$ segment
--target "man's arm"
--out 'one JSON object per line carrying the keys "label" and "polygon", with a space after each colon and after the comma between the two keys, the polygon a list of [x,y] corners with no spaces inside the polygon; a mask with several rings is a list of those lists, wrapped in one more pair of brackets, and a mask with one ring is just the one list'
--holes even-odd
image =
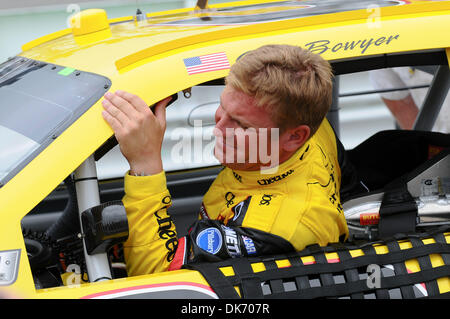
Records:
{"label": "man's arm", "polygon": [[410,93],[408,96],[399,100],[393,100],[385,98],[382,98],[383,101],[393,115],[396,119],[401,128],[404,129],[411,130],[413,127],[417,116],[419,111]]}
{"label": "man's arm", "polygon": [[[392,114],[395,118],[402,129],[412,129],[419,110],[412,97],[409,91],[394,91],[392,92],[386,92],[380,93],[381,98]],[[377,70],[374,70],[369,73],[370,80],[375,89],[380,89],[378,90],[406,87],[407,85],[393,69],[381,69]]]}
{"label": "man's arm", "polygon": [[125,177],[125,194],[123,201],[127,214],[130,229],[128,241],[124,244],[125,257],[128,273],[131,276],[163,271],[167,270],[172,259],[177,245],[176,228],[166,210],[171,204],[170,195],[166,187],[166,180],[162,165],[161,154],[162,143],[166,126],[165,108],[171,98],[160,101],[153,112],[141,98],[127,92],[118,91],[114,93],[107,93],[103,102],[104,110],[102,114],[104,118],[111,127],[119,143],[120,149],[130,166],[130,170]]}
{"label": "man's arm", "polygon": [[123,203],[127,212],[127,216],[130,230],[128,239],[124,244],[124,252],[128,275],[131,276],[167,271],[174,257],[178,242],[175,226],[171,218],[167,213],[167,209],[171,204],[171,198],[166,186],[166,179],[163,171],[158,174],[150,176],[139,177],[128,175],[125,176],[125,195],[123,199]]}

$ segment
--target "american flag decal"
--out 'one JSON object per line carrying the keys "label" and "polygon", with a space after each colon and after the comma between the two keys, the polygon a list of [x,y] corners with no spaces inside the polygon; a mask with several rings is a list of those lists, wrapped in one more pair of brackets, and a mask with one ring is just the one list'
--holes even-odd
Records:
{"label": "american flag decal", "polygon": [[230,68],[229,62],[225,52],[216,53],[199,56],[187,58],[183,60],[189,75],[197,74],[207,72],[226,69]]}

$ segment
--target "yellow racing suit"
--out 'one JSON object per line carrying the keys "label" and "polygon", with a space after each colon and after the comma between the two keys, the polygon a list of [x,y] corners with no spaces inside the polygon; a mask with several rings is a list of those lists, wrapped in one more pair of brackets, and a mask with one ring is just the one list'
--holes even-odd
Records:
{"label": "yellow racing suit", "polygon": [[295,250],[299,251],[308,245],[316,243],[323,245],[345,239],[349,234],[340,199],[341,170],[339,166],[335,134],[326,118],[315,134],[272,174],[264,174],[260,171],[234,171],[226,167],[220,172],[204,197],[199,213],[199,219],[190,229],[187,236],[178,239],[174,223],[166,211],[171,203],[164,172],[150,176],[125,176],[125,194],[123,201],[128,216],[130,235],[123,248],[129,276],[179,269],[183,264],[199,261],[217,261],[227,258],[283,253]]}

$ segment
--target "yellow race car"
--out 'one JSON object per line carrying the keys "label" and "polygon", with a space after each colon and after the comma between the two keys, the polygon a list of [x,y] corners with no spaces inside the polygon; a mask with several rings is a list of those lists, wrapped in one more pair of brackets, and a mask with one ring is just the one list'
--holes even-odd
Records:
{"label": "yellow race car", "polygon": [[[72,27],[41,37],[22,46],[23,52],[0,65],[0,281],[0,297],[9,298],[378,298],[448,297],[450,293],[450,140],[448,134],[429,133],[450,87],[450,35],[450,1],[345,0],[267,1],[251,0],[208,6],[207,1],[198,1],[197,7],[111,19],[100,8],[83,11],[71,19]],[[432,71],[434,78],[416,124],[414,138],[405,140],[416,146],[423,142],[426,150],[413,160],[407,151],[399,161],[392,155],[387,160],[371,140],[352,151],[353,157],[363,164],[360,168],[380,177],[392,163],[392,173],[376,181],[377,191],[346,199],[343,204],[351,235],[349,241],[324,247],[312,246],[297,254],[234,259],[216,263],[193,265],[186,269],[142,276],[128,277],[124,268],[121,246],[128,233],[126,215],[120,200],[123,193],[123,180],[113,179],[98,182],[96,164],[116,143],[112,131],[101,116],[103,94],[119,89],[135,93],[151,105],[168,96],[187,97],[199,87],[222,85],[231,65],[244,53],[263,45],[276,43],[301,46],[321,55],[331,62],[335,75],[402,66]],[[221,168],[213,165],[205,168],[176,171],[168,174],[168,186],[173,198],[173,217],[181,235],[197,217],[199,200]],[[400,157],[404,140],[396,138],[398,132],[381,133]],[[335,102],[328,118],[338,132],[338,108]],[[403,181],[401,196],[388,187],[394,181]]]}

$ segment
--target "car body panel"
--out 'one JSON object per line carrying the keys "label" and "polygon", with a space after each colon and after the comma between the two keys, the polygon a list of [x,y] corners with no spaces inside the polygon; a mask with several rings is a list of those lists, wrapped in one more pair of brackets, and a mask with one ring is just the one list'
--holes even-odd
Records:
{"label": "car body panel", "polygon": [[[98,298],[106,298],[117,297],[110,295],[126,290],[130,295],[149,288],[158,289],[159,286],[162,291],[170,287],[173,288],[172,292],[177,289],[184,290],[189,289],[194,290],[196,287],[204,291],[204,293],[209,294],[210,298],[214,298],[214,292],[209,288],[208,284],[205,280],[199,273],[187,270],[180,270],[167,273],[152,274],[150,283],[147,276],[138,276],[126,278],[122,278],[119,280],[114,280],[114,284],[110,281],[82,284],[77,283],[76,275],[72,275],[73,278],[67,278],[67,282],[69,286],[59,287],[46,289],[42,289],[38,292],[37,297],[41,298],[81,298],[85,299]],[[71,286],[77,289],[66,289]]]}
{"label": "car body panel", "polygon": [[[205,82],[225,77],[230,68],[191,75],[186,70],[185,59],[207,54],[224,52],[230,65],[246,52],[265,44],[278,43],[293,44],[308,48],[332,62],[358,57],[449,48],[450,38],[443,30],[450,30],[450,1],[436,2],[412,1],[408,4],[378,8],[382,17],[372,23],[372,12],[364,9],[258,23],[223,25],[177,25],[172,22],[181,17],[204,17],[208,12],[193,13],[189,10],[183,9],[150,16],[149,22],[142,23],[130,21],[130,17],[110,20],[110,29],[77,37],[73,36],[70,29],[54,33],[25,45],[21,56],[99,74],[109,78],[112,82],[111,91],[119,89],[129,91],[143,98],[150,105],[172,94]],[[3,219],[0,234],[1,251],[20,249],[21,255],[17,278],[7,291],[11,296],[46,298],[77,298],[92,295],[102,291],[169,282],[193,282],[200,285],[208,285],[198,273],[185,270],[172,273],[157,274],[82,285],[76,289],[61,287],[36,291],[26,253],[20,223],[23,217],[27,214],[112,135],[112,131],[101,116],[102,106],[99,100],[23,169],[0,189],[0,215]],[[235,6],[254,4],[258,1],[232,3]],[[261,14],[260,9],[252,14]],[[450,51],[446,49],[448,59]]]}

